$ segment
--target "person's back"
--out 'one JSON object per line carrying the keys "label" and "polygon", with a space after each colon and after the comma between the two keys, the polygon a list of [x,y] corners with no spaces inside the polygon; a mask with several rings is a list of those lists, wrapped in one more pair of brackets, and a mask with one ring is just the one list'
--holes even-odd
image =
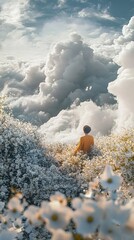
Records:
{"label": "person's back", "polygon": [[86,154],[90,153],[91,150],[94,145],[94,138],[93,136],[88,134],[91,130],[91,128],[87,125],[86,124],[83,128],[83,130],[85,134],[85,136],[82,136],[80,139],[79,143],[76,148],[74,152],[74,154],[75,156],[77,152],[82,151],[84,152],[82,153],[88,153]]}

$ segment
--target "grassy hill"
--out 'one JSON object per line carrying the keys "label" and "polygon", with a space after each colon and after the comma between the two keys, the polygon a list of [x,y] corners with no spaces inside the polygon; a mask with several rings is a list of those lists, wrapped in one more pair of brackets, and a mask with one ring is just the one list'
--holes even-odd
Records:
{"label": "grassy hill", "polygon": [[[20,208],[20,200],[23,204],[22,200],[15,197],[13,200],[11,198],[20,192],[29,204],[36,205],[32,210],[26,210],[26,214],[33,216],[32,222],[36,215],[31,215],[33,210],[34,211],[40,210],[36,207],[41,205],[42,201],[47,200],[47,201],[58,191],[65,195],[66,198],[69,205],[73,198],[81,196],[87,190],[95,178],[97,180],[103,172],[106,165],[110,165],[113,169],[114,173],[122,177],[122,182],[119,194],[121,198],[121,204],[124,204],[133,198],[134,194],[133,187],[134,178],[133,177],[134,170],[133,166],[134,160],[134,129],[124,130],[118,134],[113,134],[103,137],[95,138],[95,146],[91,160],[87,155],[79,154],[73,157],[74,145],[58,144],[46,144],[42,138],[37,132],[37,129],[30,124],[21,122],[18,120],[5,113],[1,109],[0,118],[0,212],[2,208],[1,222],[0,239],[14,239],[17,233],[17,239],[29,240],[30,239],[40,239],[47,240],[52,238],[48,228],[42,227],[42,223],[37,222],[37,226],[33,224],[33,227],[23,216],[19,216],[19,222],[21,218],[20,228],[16,227],[10,229],[12,223],[14,225],[16,210],[13,209],[10,214],[3,206],[9,202],[8,206],[12,207],[14,204],[14,200]],[[75,232],[75,229],[71,223],[71,231],[73,231],[73,239],[71,234],[67,239],[80,240],[91,239],[96,239],[96,234],[91,238],[85,238]],[[53,236],[52,240],[67,237],[63,231],[54,233],[57,234],[57,238]],[[125,228],[125,233],[130,235],[128,239],[133,240],[133,232]],[[5,232],[5,215],[9,220],[12,212],[12,218],[9,222],[6,227],[7,230]],[[46,201],[45,211],[50,207]],[[63,202],[65,201],[64,197],[59,196]],[[21,226],[26,227],[25,231],[23,231]],[[131,222],[133,221],[133,209],[132,213]],[[54,214],[54,221],[57,219]],[[127,238],[125,234],[123,240]],[[11,238],[11,233],[13,233],[13,237]],[[115,239],[113,236],[109,239]],[[60,206],[59,211],[63,208]],[[131,203],[129,207],[131,209]],[[66,211],[66,207],[63,211]]]}
{"label": "grassy hill", "polygon": [[134,129],[124,130],[118,134],[113,134],[103,137],[95,138],[95,147],[91,161],[87,155],[78,154],[77,156],[73,156],[74,146],[73,145],[59,144],[45,144],[42,139],[37,133],[37,129],[30,124],[21,122],[15,119],[2,111],[1,110],[0,119],[0,150],[1,164],[0,166],[1,176],[0,186],[2,194],[1,199],[8,199],[12,189],[18,189],[18,191],[22,191],[29,201],[38,204],[41,199],[48,199],[51,194],[58,190],[64,193],[69,197],[74,197],[79,195],[79,193],[88,188],[88,183],[101,174],[107,164],[111,165],[114,172],[120,174],[123,178],[122,188],[125,196],[127,198],[132,195],[133,177],[134,147]]}

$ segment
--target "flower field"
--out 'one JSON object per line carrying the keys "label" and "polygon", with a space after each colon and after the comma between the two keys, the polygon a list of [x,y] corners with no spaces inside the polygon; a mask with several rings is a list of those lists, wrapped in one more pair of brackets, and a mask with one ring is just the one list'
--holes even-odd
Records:
{"label": "flower field", "polygon": [[62,144],[46,144],[39,134],[37,128],[28,123],[24,123],[17,120],[5,113],[1,109],[0,118],[0,240],[11,240],[15,239],[30,240],[48,240],[46,239],[58,240],[62,239],[69,240],[89,240],[94,239],[106,240],[117,239],[130,240],[134,239],[134,191],[133,187],[134,179],[134,170],[133,166],[134,160],[134,129],[124,130],[118,134],[112,134],[109,136],[95,138],[95,147],[90,157],[80,154],[73,156],[74,145]]}

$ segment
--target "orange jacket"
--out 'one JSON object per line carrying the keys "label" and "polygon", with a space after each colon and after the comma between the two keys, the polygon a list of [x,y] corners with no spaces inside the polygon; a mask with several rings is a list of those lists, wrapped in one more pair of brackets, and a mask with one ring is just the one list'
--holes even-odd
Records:
{"label": "orange jacket", "polygon": [[92,135],[86,135],[81,137],[79,142],[74,152],[74,156],[78,151],[84,151],[82,152],[86,153],[90,152],[91,149],[94,144],[94,139]]}

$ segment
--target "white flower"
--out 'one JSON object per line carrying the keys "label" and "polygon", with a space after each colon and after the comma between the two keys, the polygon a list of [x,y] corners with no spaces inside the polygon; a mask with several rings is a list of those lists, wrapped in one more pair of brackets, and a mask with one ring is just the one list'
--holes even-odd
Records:
{"label": "white flower", "polygon": [[92,233],[94,233],[97,229],[100,223],[101,217],[101,216],[100,212],[98,208],[92,205],[90,207],[90,203],[86,202],[87,203],[84,203],[82,207],[74,212],[73,219],[76,225],[76,228],[77,232],[85,236],[87,236]]}
{"label": "white flower", "polygon": [[[123,237],[119,239],[123,240],[133,240],[134,238],[134,230],[133,230],[128,227],[123,227],[121,230],[122,236]],[[133,223],[133,225],[134,225],[134,224]]]}
{"label": "white flower", "polygon": [[111,221],[111,219],[108,220],[103,222],[102,221],[100,232],[100,236],[103,237],[105,238],[103,239],[112,240],[117,240],[122,239],[122,235],[120,226],[119,226]]}
{"label": "white flower", "polygon": [[50,232],[51,231],[52,231],[56,229],[64,229],[68,224],[72,216],[72,210],[70,208],[62,206],[57,205],[57,203],[55,204],[50,203],[50,204],[46,206],[48,207],[44,209],[42,214],[42,218],[46,221],[46,226]]}
{"label": "white flower", "polygon": [[28,219],[30,223],[34,224],[38,224],[39,223],[38,219],[39,213],[39,208],[36,206],[30,205],[32,206],[27,207],[29,208],[24,212],[24,216]]}
{"label": "white flower", "polygon": [[125,206],[122,206],[122,209],[125,210],[129,211],[130,213],[127,221],[125,225],[125,226],[133,231],[134,231],[134,199],[130,200]]}
{"label": "white flower", "polygon": [[82,200],[79,198],[74,198],[72,201],[72,206],[74,209],[78,209],[82,207]]}
{"label": "white flower", "polygon": [[59,192],[56,192],[55,195],[51,195],[50,197],[50,201],[54,202],[58,202],[60,205],[65,206],[67,205],[67,201],[65,195]]}
{"label": "white flower", "polygon": [[118,224],[119,225],[124,225],[127,221],[129,217],[130,213],[129,209],[125,209],[125,208],[118,206],[120,205],[115,205],[113,201],[107,201],[103,204],[105,204],[104,214],[103,214],[105,221],[110,220],[108,219],[112,219],[113,222]]}
{"label": "white flower", "polygon": [[51,240],[64,240],[62,239],[67,240],[73,240],[72,234],[64,231],[65,230],[59,229],[53,232],[53,236],[52,236]]}
{"label": "white flower", "polygon": [[20,199],[16,196],[12,198],[11,198],[9,202],[8,203],[8,209],[10,210],[10,214],[11,216],[16,218],[20,215],[23,210],[23,205],[21,204]]}
{"label": "white flower", "polygon": [[107,190],[112,191],[118,189],[121,183],[122,179],[120,176],[114,174],[111,167],[112,166],[106,165],[105,169],[103,173],[100,177],[100,183],[103,188]]}
{"label": "white flower", "polygon": [[100,226],[99,230],[101,234],[101,235],[106,236],[112,239],[122,239],[121,236],[122,235],[121,230],[124,225],[125,227],[125,224],[127,221],[129,217],[129,211],[125,209],[120,208],[120,206],[114,204],[114,202],[110,201],[102,201],[104,202],[99,202],[100,207],[102,207],[103,211],[103,217]]}

